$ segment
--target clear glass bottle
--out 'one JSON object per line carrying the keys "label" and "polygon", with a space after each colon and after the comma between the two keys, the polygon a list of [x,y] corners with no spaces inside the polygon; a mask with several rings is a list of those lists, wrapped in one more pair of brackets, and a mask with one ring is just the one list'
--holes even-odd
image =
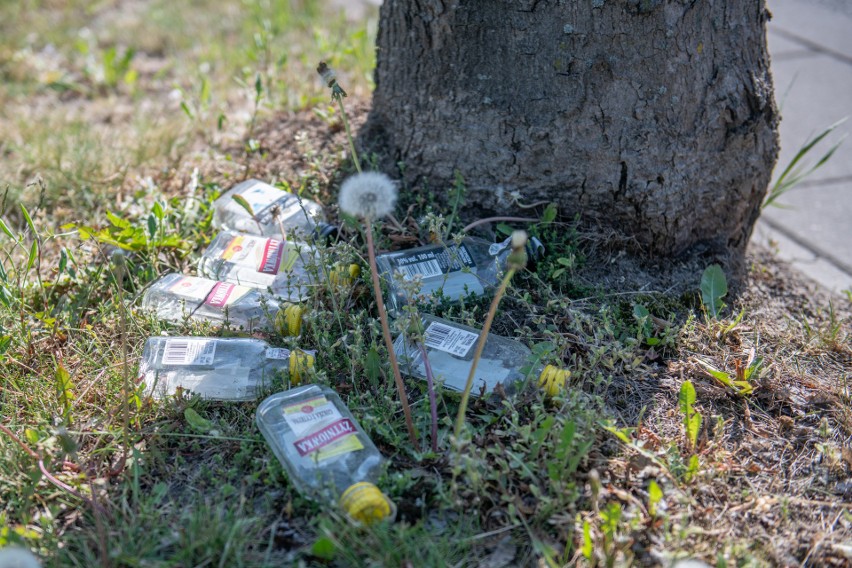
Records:
{"label": "clear glass bottle", "polygon": [[[302,199],[292,194],[256,179],[249,179],[238,184],[219,197],[214,203],[213,226],[222,229],[229,229],[250,234],[268,236],[281,235],[281,225],[288,234],[305,238],[320,235],[325,235],[334,228],[324,222],[324,216],[321,204],[307,199]],[[251,206],[254,216],[253,218],[244,207],[232,197],[236,195],[241,196]]]}
{"label": "clear glass bottle", "polygon": [[291,384],[299,384],[309,368],[313,367],[314,357],[312,353],[271,347],[267,342],[252,338],[172,337],[150,337],[146,342],[143,350],[139,373],[148,394],[158,399],[171,395],[182,389],[210,400],[255,400],[265,385],[269,386],[277,375],[288,376]]}
{"label": "clear glass bottle", "polygon": [[[315,286],[323,279],[324,273],[320,266],[321,258],[317,248],[307,243],[241,234],[233,231],[223,231],[217,235],[200,258],[198,268],[199,274],[205,277],[257,288],[268,289],[276,296],[294,302],[306,300]],[[329,277],[337,284],[350,284],[360,272],[358,265],[353,264],[343,271],[337,266],[328,269]]]}
{"label": "clear glass bottle", "polygon": [[[515,390],[517,382],[530,377],[551,397],[561,390],[570,374],[567,370],[535,362],[530,349],[518,341],[489,333],[474,376],[474,382],[471,392],[472,396],[491,392],[500,384],[509,394]],[[445,388],[460,391],[464,390],[471,367],[480,330],[424,313],[421,317],[424,334],[423,342],[435,380],[442,381]],[[394,350],[399,360],[401,373],[426,381],[426,372],[421,351],[415,342],[402,333],[394,341]]]}
{"label": "clear glass bottle", "polygon": [[[493,293],[500,282],[500,278],[511,250],[510,238],[498,244],[475,237],[466,237],[458,244],[434,244],[410,249],[379,254],[376,258],[378,270],[388,289],[388,311],[398,315],[409,299],[408,287],[394,279],[394,274],[400,272],[405,281],[410,281],[419,276],[423,279],[417,299],[425,299],[436,293],[440,293],[451,301],[457,301],[468,295],[476,296]],[[528,257],[534,260],[543,254],[544,248],[539,239],[531,238],[527,245]]]}
{"label": "clear glass bottle", "polygon": [[328,387],[312,384],[291,389],[268,397],[259,405],[256,416],[258,426],[274,453],[285,469],[292,484],[300,493],[325,502],[337,502],[353,520],[366,524],[395,516],[395,505],[375,485],[382,470],[385,460],[336,393]]}
{"label": "clear glass bottle", "polygon": [[174,273],[163,276],[152,284],[145,292],[142,299],[142,309],[154,311],[159,319],[176,322],[180,322],[187,318],[221,323],[227,320],[231,325],[246,331],[261,330],[271,331],[275,328],[276,316],[284,307],[268,294],[257,289],[214,280]]}

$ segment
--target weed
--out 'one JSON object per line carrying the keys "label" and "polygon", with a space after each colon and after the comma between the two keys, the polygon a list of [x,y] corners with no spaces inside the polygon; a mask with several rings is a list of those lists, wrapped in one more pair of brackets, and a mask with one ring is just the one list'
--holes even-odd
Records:
{"label": "weed", "polygon": [[702,275],[700,286],[702,302],[708,314],[715,319],[718,319],[721,311],[725,305],[721,300],[728,293],[727,280],[724,273],[719,265],[715,264],[707,267]]}
{"label": "weed", "polygon": [[760,377],[760,373],[763,362],[763,358],[759,357],[755,358],[755,351],[751,349],[744,363],[738,359],[734,359],[734,373],[732,374],[718,369],[712,365],[700,359],[695,359],[705,370],[708,374],[735,394],[741,396],[749,396],[754,390],[754,381]]}
{"label": "weed", "polygon": [[843,142],[844,138],[837,142],[811,166],[807,168],[800,167],[799,162],[804,158],[824,139],[834,130],[845,122],[848,118],[843,118],[823,130],[811,139],[805,142],[775,182],[771,186],[760,208],[772,206],[781,207],[777,200],[794,188],[828,161]]}

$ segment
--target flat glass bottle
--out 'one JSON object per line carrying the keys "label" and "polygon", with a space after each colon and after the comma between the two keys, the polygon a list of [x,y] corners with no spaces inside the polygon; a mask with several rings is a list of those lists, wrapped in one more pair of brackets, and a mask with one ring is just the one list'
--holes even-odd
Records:
{"label": "flat glass bottle", "polygon": [[395,516],[395,506],[375,485],[383,469],[384,458],[334,391],[328,387],[312,384],[291,389],[268,397],[258,407],[256,421],[267,442],[285,469],[292,484],[300,493],[323,502],[337,502],[356,521],[366,523]]}
{"label": "flat glass bottle", "polygon": [[271,347],[267,342],[252,338],[176,337],[152,337],[147,339],[143,350],[139,373],[149,395],[158,398],[173,395],[180,389],[209,400],[254,400],[264,387],[268,387],[277,375],[288,377],[291,384],[298,384],[309,367],[313,366],[314,357],[311,353]]}
{"label": "flat glass bottle", "polygon": [[[566,370],[533,362],[532,351],[521,343],[512,339],[489,333],[480,359],[475,372],[471,396],[478,396],[481,392],[490,393],[499,384],[509,393],[514,391],[518,381],[523,381],[529,376],[551,395],[563,386],[570,373]],[[480,330],[424,313],[421,317],[424,334],[423,344],[426,350],[434,378],[442,382],[445,388],[458,391],[464,390],[473,360]],[[426,381],[426,373],[422,355],[419,347],[402,333],[394,341],[394,350],[399,360],[401,373]]]}
{"label": "flat glass bottle", "polygon": [[145,292],[142,299],[142,308],[154,312],[159,319],[176,322],[180,322],[187,318],[222,323],[227,319],[232,326],[246,331],[261,330],[274,330],[275,319],[280,307],[278,302],[267,293],[257,289],[209,279],[172,273],[163,276],[152,284]]}
{"label": "flat glass bottle", "polygon": [[[321,204],[307,199],[302,199],[288,192],[256,179],[249,179],[238,184],[217,198],[213,205],[214,209],[212,224],[216,228],[233,230],[255,235],[270,236],[281,235],[281,225],[288,234],[305,238],[327,231],[329,226],[324,223],[324,216]],[[240,203],[232,198],[238,194],[251,206],[254,216],[253,218]]]}
{"label": "flat glass bottle", "polygon": [[[510,240],[494,243],[475,237],[466,237],[458,244],[435,244],[398,251],[379,254],[376,259],[379,272],[388,289],[388,311],[395,315],[399,313],[409,300],[409,293],[404,285],[396,280],[394,276],[398,272],[406,282],[420,276],[422,283],[417,300],[427,299],[434,294],[439,292],[453,303],[468,295],[477,296],[493,293],[500,282],[500,277],[506,266],[506,261],[511,251]],[[527,245],[529,258],[534,259],[543,254],[544,246],[534,237]]]}
{"label": "flat glass bottle", "polygon": [[349,285],[360,272],[359,265],[320,267],[322,259],[318,249],[312,245],[291,240],[283,241],[275,238],[246,235],[231,231],[223,231],[216,236],[199,260],[198,271],[201,276],[247,286],[270,290],[273,295],[291,302],[305,301],[320,281],[324,281],[326,272],[334,284]]}

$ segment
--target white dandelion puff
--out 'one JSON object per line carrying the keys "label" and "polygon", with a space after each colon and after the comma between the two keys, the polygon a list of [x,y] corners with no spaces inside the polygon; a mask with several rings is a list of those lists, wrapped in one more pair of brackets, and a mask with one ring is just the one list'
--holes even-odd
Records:
{"label": "white dandelion puff", "polygon": [[524,248],[526,245],[528,240],[527,233],[522,230],[514,230],[511,235],[511,245],[514,250],[518,250]]}
{"label": "white dandelion puff", "polygon": [[339,197],[339,206],[342,211],[353,216],[372,220],[384,217],[392,213],[397,199],[397,190],[395,184],[387,175],[377,172],[365,172],[351,176],[344,181],[341,187]]}

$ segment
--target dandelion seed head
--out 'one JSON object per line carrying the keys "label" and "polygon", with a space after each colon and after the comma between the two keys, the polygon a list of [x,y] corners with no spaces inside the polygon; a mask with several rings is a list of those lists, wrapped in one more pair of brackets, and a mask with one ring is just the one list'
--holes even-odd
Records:
{"label": "dandelion seed head", "polygon": [[339,204],[342,211],[353,216],[372,220],[384,217],[392,213],[397,199],[397,190],[395,184],[387,175],[377,172],[366,172],[352,175],[344,181],[340,189]]}
{"label": "dandelion seed head", "polygon": [[513,249],[516,250],[523,249],[526,245],[528,240],[527,233],[522,230],[514,230],[511,235],[511,244]]}

